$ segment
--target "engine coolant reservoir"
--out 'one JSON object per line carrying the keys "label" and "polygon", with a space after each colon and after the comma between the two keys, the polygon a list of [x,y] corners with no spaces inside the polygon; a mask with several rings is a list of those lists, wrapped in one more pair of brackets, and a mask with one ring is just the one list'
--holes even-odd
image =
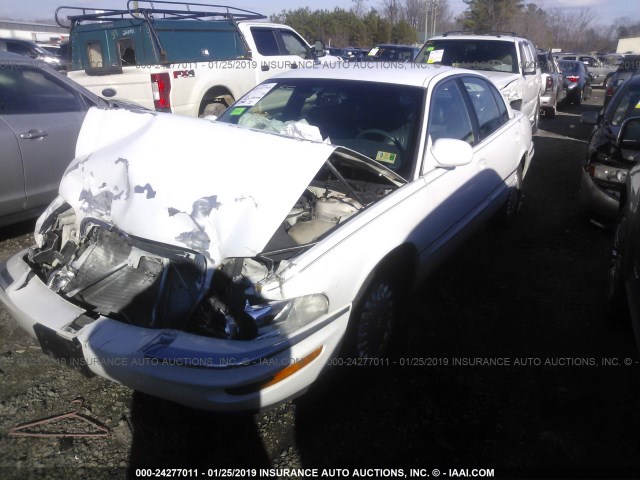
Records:
{"label": "engine coolant reservoir", "polygon": [[333,197],[322,197],[317,200],[314,209],[314,218],[307,221],[303,221],[299,220],[287,233],[299,244],[305,244],[313,241],[332,228],[343,219],[352,215],[359,210],[352,204],[356,202],[346,197],[343,202]]}

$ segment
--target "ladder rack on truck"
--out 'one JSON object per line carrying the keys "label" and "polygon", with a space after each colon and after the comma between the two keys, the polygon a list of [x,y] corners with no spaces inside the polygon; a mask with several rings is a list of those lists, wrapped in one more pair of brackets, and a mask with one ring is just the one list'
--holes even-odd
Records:
{"label": "ladder rack on truck", "polygon": [[300,66],[312,67],[323,62],[340,61],[326,58],[323,42],[319,41],[312,47],[299,33],[287,25],[264,22],[265,16],[258,13],[229,6],[164,0],[128,0],[124,9],[95,10],[82,7],[61,6],[56,11],[56,22],[70,26],[70,55],[68,77],[105,98],[124,99],[150,109],[192,116],[218,116],[237,99],[261,82],[275,75]]}
{"label": "ladder rack on truck", "polygon": [[[263,15],[255,12],[224,5],[220,5],[183,2],[132,0],[127,0],[127,10],[89,8],[70,6],[61,6],[56,9],[55,16],[56,21],[60,26],[73,28],[76,24],[87,21],[99,22],[117,19],[132,18],[147,18],[152,20],[158,18],[176,20],[184,19],[215,20],[227,19],[235,21],[260,20],[267,18]],[[182,6],[182,9],[174,8],[156,7],[156,4],[163,6]],[[213,10],[192,10],[192,7],[205,7]],[[68,12],[80,12],[82,13],[64,15]],[[140,4],[149,4],[151,7],[141,7]],[[70,23],[64,22],[65,17]]]}
{"label": "ladder rack on truck", "polygon": [[[186,2],[173,2],[161,0],[127,0],[127,10],[101,9],[93,9],[93,13],[87,13],[90,9],[82,7],[61,6],[56,9],[55,16],[56,22],[63,27],[69,27],[71,31],[79,24],[83,22],[102,22],[111,20],[128,18],[137,19],[143,19],[148,25],[163,62],[166,60],[167,54],[153,25],[155,19],[170,20],[230,20],[237,29],[237,21],[257,20],[266,19],[264,15],[254,12],[229,6]],[[65,11],[82,11],[81,15],[66,15],[71,25],[65,25],[60,15]],[[192,10],[192,7],[205,7],[215,10]],[[141,3],[150,5],[150,7],[140,7]],[[245,43],[246,48],[249,53],[251,48]],[[174,8],[164,8],[165,4]],[[180,5],[182,9],[175,8]]]}

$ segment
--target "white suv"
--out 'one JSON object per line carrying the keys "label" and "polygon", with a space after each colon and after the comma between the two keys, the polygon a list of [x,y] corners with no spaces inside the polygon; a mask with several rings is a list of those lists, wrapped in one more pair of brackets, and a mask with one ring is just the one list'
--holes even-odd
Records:
{"label": "white suv", "polygon": [[541,87],[542,89],[541,72],[537,62],[536,49],[531,41],[523,37],[519,37],[512,33],[475,34],[467,32],[450,32],[428,39],[413,62],[429,64],[439,64],[475,70],[481,70],[500,90],[513,109],[521,111],[530,119],[534,131],[536,131],[539,117]]}

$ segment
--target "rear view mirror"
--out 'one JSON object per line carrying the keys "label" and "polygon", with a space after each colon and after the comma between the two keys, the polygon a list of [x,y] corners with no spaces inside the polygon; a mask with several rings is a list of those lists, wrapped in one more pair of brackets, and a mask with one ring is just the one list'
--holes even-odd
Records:
{"label": "rear view mirror", "polygon": [[622,123],[618,137],[618,145],[621,149],[636,150],[640,150],[640,117],[632,117],[627,119]]}

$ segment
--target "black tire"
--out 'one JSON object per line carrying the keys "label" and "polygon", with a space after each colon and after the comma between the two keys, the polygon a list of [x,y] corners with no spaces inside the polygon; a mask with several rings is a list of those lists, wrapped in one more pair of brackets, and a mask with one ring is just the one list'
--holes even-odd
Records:
{"label": "black tire", "polygon": [[523,168],[521,163],[516,170],[515,174],[516,176],[514,184],[509,187],[509,192],[508,197],[498,215],[498,224],[504,227],[509,226],[512,224],[517,214],[521,207],[522,195]]}
{"label": "black tire", "polygon": [[556,114],[557,104],[557,98],[555,104],[555,105],[552,106],[547,108],[545,111],[545,116],[548,120],[549,119],[555,118]]}
{"label": "black tire", "polygon": [[627,217],[624,211],[622,211],[614,228],[614,233],[613,244],[609,255],[609,259],[607,268],[605,297],[606,301],[606,313],[609,318],[614,319],[627,318],[629,314],[628,311],[625,287],[626,271],[625,246],[627,231]]}
{"label": "black tire", "polygon": [[582,102],[583,90],[579,90],[578,94],[576,95],[575,102],[574,100],[575,105],[580,106]]}
{"label": "black tire", "polygon": [[539,100],[536,105],[536,107],[534,117],[534,122],[532,126],[532,132],[533,134],[537,133],[540,114],[540,105]]}
{"label": "black tire", "polygon": [[382,358],[388,348],[391,337],[398,320],[399,304],[399,298],[398,283],[389,269],[384,268],[373,274],[371,280],[366,282],[354,303],[354,309],[351,315],[343,352],[345,356],[360,359]]}
{"label": "black tire", "polygon": [[227,109],[227,105],[223,103],[219,102],[213,102],[215,103],[210,103],[206,105],[203,111],[202,116],[214,115],[214,116],[218,117]]}

